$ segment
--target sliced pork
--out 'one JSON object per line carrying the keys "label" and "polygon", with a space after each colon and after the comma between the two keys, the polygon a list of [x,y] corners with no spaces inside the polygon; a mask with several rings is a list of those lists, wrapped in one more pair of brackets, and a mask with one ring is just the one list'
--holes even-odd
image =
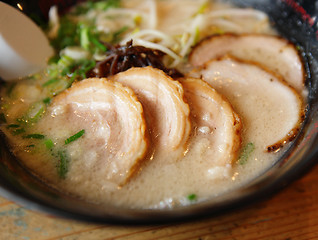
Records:
{"label": "sliced pork", "polygon": [[302,61],[297,50],[294,45],[287,40],[279,37],[267,35],[247,34],[240,35],[230,34],[226,34],[222,35],[218,35],[212,36],[204,40],[195,47],[190,55],[189,60],[192,65],[197,67],[212,59],[219,58],[227,54],[243,60],[256,62],[272,71],[276,72],[281,75],[284,79],[286,81],[300,93],[302,93],[304,89],[304,71]]}
{"label": "sliced pork", "polygon": [[169,153],[181,149],[185,150],[187,141],[191,130],[189,116],[189,106],[184,100],[182,85],[177,81],[173,80],[162,71],[151,67],[146,67],[144,68],[132,68],[124,72],[114,75],[113,80],[121,83],[133,89],[144,108],[148,128],[154,145],[159,151],[162,150]]}
{"label": "sliced pork", "polygon": [[276,151],[296,136],[303,118],[302,103],[301,99],[297,92],[282,81],[276,76],[256,65],[229,58],[224,59],[209,61],[203,68],[200,68],[190,74],[193,76],[200,76],[220,93],[224,95],[229,100],[236,111],[242,119],[244,127],[244,137],[251,140],[256,146],[268,151]]}
{"label": "sliced pork", "polygon": [[147,150],[147,142],[145,134],[146,127],[144,119],[142,106],[134,94],[132,90],[117,82],[112,82],[104,79],[90,78],[74,84],[71,88],[58,95],[54,100],[50,109],[43,122],[56,127],[51,131],[59,138],[63,139],[84,128],[85,132],[82,138],[68,144],[68,149],[69,153],[72,157],[72,162],[69,171],[76,170],[81,171],[83,176],[76,176],[76,179],[88,177],[85,172],[93,172],[95,176],[108,181],[118,186],[125,184],[138,170]]}
{"label": "sliced pork", "polygon": [[214,177],[227,176],[233,162],[237,158],[237,154],[241,144],[241,132],[242,126],[240,118],[234,111],[230,103],[223,97],[214,90],[211,86],[201,79],[193,78],[187,78],[181,80],[185,93],[188,102],[190,107],[193,132],[193,140],[189,147],[189,148],[197,146],[202,143],[209,143],[205,147],[204,152],[200,158],[201,160],[206,162],[208,172]]}

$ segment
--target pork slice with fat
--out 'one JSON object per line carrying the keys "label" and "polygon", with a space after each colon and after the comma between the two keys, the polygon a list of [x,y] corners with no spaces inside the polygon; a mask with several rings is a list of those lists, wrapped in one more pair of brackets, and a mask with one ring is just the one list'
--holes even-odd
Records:
{"label": "pork slice with fat", "polygon": [[[85,132],[84,137],[68,145],[71,154],[75,155],[81,153],[80,157],[74,159],[70,166],[70,175],[77,178],[94,176],[108,181],[117,186],[123,185],[137,172],[146,152],[148,144],[145,133],[146,128],[142,106],[134,94],[132,90],[117,82],[113,82],[106,79],[91,78],[76,83],[69,89],[54,98],[52,105],[48,110],[50,113],[50,119],[45,123],[58,126],[53,132],[62,129],[61,134],[68,131],[72,133],[84,128]],[[76,168],[84,176],[78,176],[78,172],[72,175]],[[74,153],[71,152],[74,144]],[[88,172],[94,172],[93,176]]]}
{"label": "pork slice with fat", "polygon": [[226,34],[222,35],[217,35],[207,38],[201,42],[194,48],[189,57],[189,60],[192,65],[196,67],[201,66],[208,61],[214,59],[219,58],[228,54],[239,59],[258,63],[272,71],[276,72],[282,76],[286,82],[296,89],[299,93],[303,94],[305,78],[303,64],[299,54],[295,46],[287,40],[280,37],[267,35],[255,34],[244,34],[240,35],[230,34]]}
{"label": "pork slice with fat", "polygon": [[207,83],[201,79],[195,78],[187,78],[180,80],[184,88],[185,94],[190,107],[193,133],[193,140],[189,146],[190,152],[192,147],[199,148],[202,142],[204,146],[200,159],[205,162],[206,168],[210,175],[214,178],[229,176],[232,164],[236,160],[241,144],[241,134],[242,126],[240,118],[235,112],[230,103]]}
{"label": "pork slice with fat", "polygon": [[303,106],[301,98],[297,92],[276,76],[257,65],[244,62],[230,58],[226,58],[218,60],[212,60],[202,67],[194,71],[189,75],[201,77],[220,93],[226,97],[240,116],[242,120],[244,128],[244,138],[254,143],[256,146],[268,151],[274,151],[278,150],[287,143],[295,138],[299,130],[304,114]]}
{"label": "pork slice with fat", "polygon": [[112,80],[119,82],[133,89],[142,104],[145,111],[146,120],[152,141],[157,151],[164,150],[165,153],[181,152],[185,151],[188,138],[191,130],[189,116],[189,106],[184,100],[184,95],[182,85],[168,76],[163,71],[150,67],[146,67],[144,68],[132,68],[124,72],[119,73],[113,76]]}

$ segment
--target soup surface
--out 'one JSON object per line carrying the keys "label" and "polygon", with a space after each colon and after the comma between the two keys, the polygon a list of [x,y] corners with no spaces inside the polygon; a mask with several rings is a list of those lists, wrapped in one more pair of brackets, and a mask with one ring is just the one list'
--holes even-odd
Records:
{"label": "soup surface", "polygon": [[132,0],[89,2],[76,6],[64,16],[58,16],[55,6],[50,11],[50,22],[47,34],[57,54],[48,61],[47,69],[12,83],[3,83],[1,87],[0,129],[6,135],[13,153],[32,174],[57,190],[78,198],[98,204],[109,204],[131,208],[171,208],[206,200],[237,188],[263,173],[272,166],[288,147],[299,131],[303,120],[306,95],[303,66],[296,46],[276,34],[265,13],[252,9],[242,9],[219,1],[175,0],[170,1],[160,0]]}

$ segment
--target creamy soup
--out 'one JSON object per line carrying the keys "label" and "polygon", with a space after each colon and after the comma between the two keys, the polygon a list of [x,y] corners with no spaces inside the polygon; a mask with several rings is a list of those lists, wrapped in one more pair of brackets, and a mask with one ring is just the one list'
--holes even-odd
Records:
{"label": "creamy soup", "polygon": [[175,0],[130,0],[114,1],[89,2],[76,6],[64,16],[58,16],[55,6],[50,11],[50,21],[47,34],[57,54],[48,61],[47,69],[13,83],[3,83],[1,87],[0,129],[6,136],[13,152],[29,172],[58,191],[97,204],[109,204],[131,208],[172,208],[176,206],[191,204],[215,197],[244,185],[270,168],[290,145],[300,129],[303,120],[306,95],[303,66],[296,47],[278,35],[271,26],[266,14],[254,9],[241,9],[219,1]]}

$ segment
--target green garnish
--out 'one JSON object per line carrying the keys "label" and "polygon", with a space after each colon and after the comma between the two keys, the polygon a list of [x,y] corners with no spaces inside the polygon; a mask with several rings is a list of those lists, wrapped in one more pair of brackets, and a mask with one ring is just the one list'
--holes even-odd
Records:
{"label": "green garnish", "polygon": [[11,124],[7,125],[7,127],[8,129],[12,129],[11,132],[13,135],[18,135],[25,132],[25,129],[18,124]]}
{"label": "green garnish", "polygon": [[16,119],[17,122],[23,124],[34,123],[38,121],[42,116],[46,110],[46,105],[42,102],[44,101],[39,101],[41,102],[36,102],[30,106],[28,110],[25,115],[21,117]]}
{"label": "green garnish", "polygon": [[79,32],[80,46],[85,49],[94,54],[94,53],[99,52],[104,52],[108,49],[107,48],[100,40],[100,34],[96,29],[95,27],[90,26],[86,24],[82,24],[80,25],[79,26]]}
{"label": "green garnish", "polygon": [[120,0],[105,0],[103,1],[96,2],[90,1],[88,1],[76,7],[74,13],[76,15],[86,14],[90,9],[98,9],[104,11],[110,8],[118,8],[120,5]]}
{"label": "green garnish", "polygon": [[51,42],[52,45],[57,51],[58,52],[68,46],[77,46],[79,42],[79,38],[77,34],[77,24],[69,18],[67,17],[62,17],[60,20],[60,25],[57,38],[53,39]]}
{"label": "green garnish", "polygon": [[32,104],[27,113],[26,118],[27,121],[36,122],[42,116],[46,109],[46,107],[44,103],[42,102],[37,102],[33,104]]}
{"label": "green garnish", "polygon": [[245,147],[243,148],[239,157],[238,162],[240,165],[244,165],[247,161],[251,154],[255,149],[255,147],[253,143],[247,143]]}
{"label": "green garnish", "polygon": [[59,152],[58,150],[58,155],[59,159],[58,164],[58,174],[60,177],[61,178],[65,178],[68,171],[69,165],[69,159],[67,154],[66,151],[60,150]]}
{"label": "green garnish", "polygon": [[23,138],[30,139],[43,139],[46,137],[44,135],[40,134],[30,134],[23,136]]}
{"label": "green garnish", "polygon": [[36,121],[39,119],[44,112],[45,110],[45,106],[42,102],[38,102],[38,103],[33,104],[29,110],[27,114],[27,115],[29,119],[29,120]]}
{"label": "green garnish", "polygon": [[76,140],[82,136],[84,136],[82,135],[86,132],[85,131],[84,129],[80,131],[70,137],[65,140],[65,145],[66,145]]}
{"label": "green garnish", "polygon": [[100,42],[97,38],[96,36],[91,36],[90,38],[91,42],[95,45],[95,47],[101,51],[102,52],[103,52],[107,51],[107,47]]}
{"label": "green garnish", "polygon": [[90,39],[89,34],[90,36],[89,28],[87,27],[82,27],[80,31],[80,43],[81,47],[82,47],[87,50],[89,50],[90,44]]}
{"label": "green garnish", "polygon": [[118,8],[120,5],[120,0],[108,0],[104,1],[97,2],[93,3],[95,4],[94,8],[99,9],[103,11],[104,11],[110,8]]}
{"label": "green garnish", "polygon": [[80,78],[79,80],[85,79],[86,77],[86,73],[90,70],[94,68],[96,64],[95,60],[81,60],[83,61],[79,61],[76,65],[73,66],[74,72],[72,74],[72,79],[79,78]]}
{"label": "green garnish", "polygon": [[20,128],[20,125],[16,124],[10,124],[6,127],[9,129],[10,128]]}
{"label": "green garnish", "polygon": [[41,86],[44,87],[45,87],[55,83],[59,80],[55,78],[54,78],[52,79],[51,79],[46,82]]}
{"label": "green garnish", "polygon": [[52,140],[50,139],[48,139],[44,141],[44,145],[45,144],[47,149],[52,149],[54,146],[54,144]]}
{"label": "green garnish", "polygon": [[12,131],[13,136],[14,135],[18,135],[21,134],[25,132],[25,129],[23,128],[18,128]]}
{"label": "green garnish", "polygon": [[58,94],[71,86],[71,80],[65,77],[61,77],[57,82],[47,87],[48,91],[51,95],[51,96],[55,96],[58,95]]}
{"label": "green garnish", "polygon": [[46,97],[48,98],[43,99],[43,103],[48,104],[50,104],[52,99],[50,97]]}
{"label": "green garnish", "polygon": [[197,199],[197,195],[195,194],[191,194],[187,196],[187,199],[191,201],[195,201]]}

